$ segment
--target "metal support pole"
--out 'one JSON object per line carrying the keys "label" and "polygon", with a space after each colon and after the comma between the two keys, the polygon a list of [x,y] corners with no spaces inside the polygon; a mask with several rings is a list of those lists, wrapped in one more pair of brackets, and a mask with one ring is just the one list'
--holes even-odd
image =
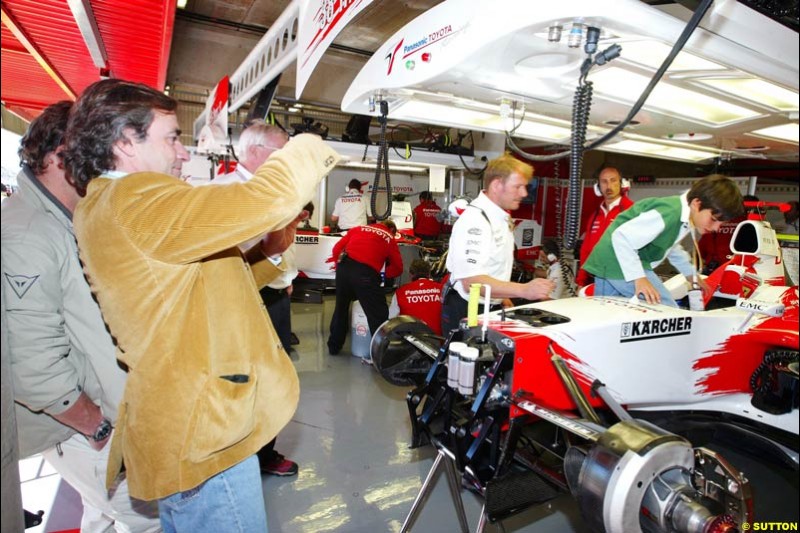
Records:
{"label": "metal support pole", "polygon": [[469,530],[465,512],[460,494],[460,480],[454,464],[454,458],[445,448],[439,448],[436,458],[419,492],[416,497],[408,514],[400,530],[401,533],[407,533],[415,521],[424,502],[433,486],[433,480],[443,461],[449,489],[454,502],[462,533],[468,533]]}

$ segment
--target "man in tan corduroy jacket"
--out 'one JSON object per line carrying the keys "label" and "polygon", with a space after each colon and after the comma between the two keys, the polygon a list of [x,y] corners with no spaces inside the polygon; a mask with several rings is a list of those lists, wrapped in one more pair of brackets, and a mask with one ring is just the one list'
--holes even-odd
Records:
{"label": "man in tan corduroy jacket", "polygon": [[[271,440],[291,418],[298,402],[299,386],[296,372],[283,350],[263,306],[257,289],[282,270],[269,256],[277,256],[292,242],[296,218],[314,193],[320,180],[332,169],[340,157],[315,135],[299,135],[268,159],[249,182],[221,187],[193,187],[175,178],[188,155],[180,140],[174,100],[143,85],[106,79],[91,85],[75,104],[67,130],[65,158],[70,176],[87,191],[75,212],[75,231],[87,275],[118,348],[118,358],[129,368],[129,376],[113,438],[109,467],[109,480],[121,470],[123,459],[131,495],[143,499],[158,499],[162,524],[167,531],[232,531],[248,533],[267,529],[256,451]],[[266,233],[267,237],[244,257],[235,245]]]}

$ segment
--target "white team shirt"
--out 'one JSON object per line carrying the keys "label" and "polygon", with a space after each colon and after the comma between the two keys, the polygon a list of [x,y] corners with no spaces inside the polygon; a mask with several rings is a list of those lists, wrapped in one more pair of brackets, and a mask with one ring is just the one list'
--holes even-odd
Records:
{"label": "white team shirt", "polygon": [[[470,287],[463,287],[459,280],[478,275],[487,275],[502,281],[510,281],[513,266],[514,240],[510,215],[482,193],[464,211],[453,226],[446,265],[451,274],[453,286],[463,298],[468,300]],[[492,299],[492,303],[501,303],[503,299]]]}
{"label": "white team shirt", "polygon": [[358,226],[367,225],[367,203],[362,194],[356,189],[347,189],[347,192],[336,200],[332,214],[338,218],[337,226],[342,230],[346,230]]}

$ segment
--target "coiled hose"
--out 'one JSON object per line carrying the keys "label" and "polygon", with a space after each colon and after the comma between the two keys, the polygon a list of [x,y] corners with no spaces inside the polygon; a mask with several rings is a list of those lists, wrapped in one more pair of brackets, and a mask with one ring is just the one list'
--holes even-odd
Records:
{"label": "coiled hose", "polygon": [[578,235],[578,229],[580,218],[581,178],[584,150],[592,97],[592,82],[587,81],[579,84],[576,90],[573,103],[571,151],[570,156],[570,171],[564,232],[564,247],[568,249],[574,249]]}
{"label": "coiled hose", "polygon": [[[378,221],[385,220],[391,216],[392,206],[391,185],[388,158],[388,149],[386,137],[386,133],[388,109],[388,103],[384,99],[380,103],[380,110],[381,114],[378,119],[380,126],[379,148],[375,175],[372,192],[370,198],[370,204],[373,215]],[[381,167],[383,167],[386,185],[387,207],[384,213],[377,215],[377,201],[381,171]]]}

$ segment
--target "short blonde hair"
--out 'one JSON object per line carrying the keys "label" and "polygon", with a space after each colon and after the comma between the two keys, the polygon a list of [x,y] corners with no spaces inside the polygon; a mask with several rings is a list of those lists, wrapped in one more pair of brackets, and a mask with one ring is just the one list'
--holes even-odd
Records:
{"label": "short blonde hair", "polygon": [[483,175],[484,188],[488,188],[491,183],[498,179],[505,181],[511,174],[516,173],[529,180],[532,178],[534,170],[533,166],[522,161],[509,154],[505,154],[495,159],[489,161]]}

